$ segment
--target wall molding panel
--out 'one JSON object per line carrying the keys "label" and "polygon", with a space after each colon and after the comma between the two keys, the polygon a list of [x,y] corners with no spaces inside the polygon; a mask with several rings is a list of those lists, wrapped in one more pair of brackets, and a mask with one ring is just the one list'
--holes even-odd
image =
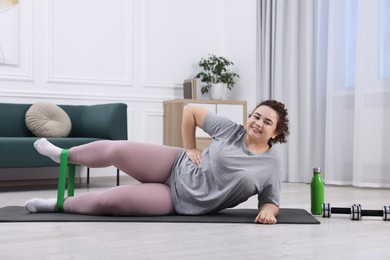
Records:
{"label": "wall molding panel", "polygon": [[[163,123],[164,111],[162,110],[145,110],[144,113],[144,119],[145,127],[144,125],[145,132],[144,130],[145,136],[145,141],[151,143],[161,143],[162,145],[163,139]],[[155,131],[157,130],[162,130],[160,131]]]}
{"label": "wall molding panel", "polygon": [[0,80],[22,81],[26,81],[30,82],[34,81],[33,72],[33,50],[34,52],[33,35],[34,25],[33,18],[32,1],[22,1],[19,3],[20,13],[20,29],[19,48],[20,54],[19,61],[19,65],[8,65],[0,64]]}
{"label": "wall molding panel", "polygon": [[[95,85],[111,85],[133,87],[132,77],[133,43],[133,1],[129,1],[125,0],[115,1],[115,5],[109,1],[98,0],[94,1],[94,5],[100,6],[101,10],[97,9],[97,14],[91,15],[94,22],[87,22],[83,25],[84,17],[82,11],[72,17],[73,23],[68,30],[66,23],[68,18],[57,14],[61,14],[72,8],[72,4],[84,10],[86,14],[95,10],[88,10],[92,7],[89,2],[80,5],[81,2],[73,0],[69,1],[61,0],[56,1],[49,1],[48,44],[48,83],[90,84]],[[62,31],[62,33],[77,39],[73,42],[67,38],[64,40],[58,31]],[[120,13],[120,17],[116,20],[115,13]],[[90,66],[96,66],[96,69],[89,69]],[[67,46],[70,45],[75,49],[74,54],[72,48]],[[108,15],[110,10],[114,16]],[[82,64],[73,63],[75,60]],[[112,10],[108,7],[116,6]],[[68,41],[66,45],[61,42]],[[116,71],[122,71],[119,75]],[[120,53],[122,49],[125,54]],[[71,50],[71,53],[65,53]],[[72,56],[68,59],[66,56]]]}

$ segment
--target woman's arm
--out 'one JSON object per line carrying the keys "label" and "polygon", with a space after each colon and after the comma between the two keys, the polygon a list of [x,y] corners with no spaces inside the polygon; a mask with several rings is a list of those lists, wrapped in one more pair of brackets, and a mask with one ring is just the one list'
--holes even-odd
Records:
{"label": "woman's arm", "polygon": [[183,144],[188,156],[193,163],[197,165],[200,163],[202,150],[197,149],[196,144],[195,131],[196,133],[196,127],[202,128],[203,126],[204,119],[208,111],[207,109],[200,106],[192,105],[186,105],[183,109],[182,130]]}
{"label": "woman's arm", "polygon": [[274,224],[277,222],[276,217],[278,215],[279,211],[279,207],[274,204],[270,203],[265,203],[259,208],[259,212],[254,222],[256,223],[269,224]]}

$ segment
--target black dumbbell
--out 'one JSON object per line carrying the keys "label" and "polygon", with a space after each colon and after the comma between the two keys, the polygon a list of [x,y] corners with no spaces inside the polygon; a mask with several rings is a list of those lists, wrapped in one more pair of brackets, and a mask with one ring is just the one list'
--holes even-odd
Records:
{"label": "black dumbbell", "polygon": [[384,221],[389,221],[390,219],[390,206],[385,206],[384,205],[383,210],[362,210],[360,204],[354,204],[349,208],[339,208],[331,207],[329,203],[323,203],[322,206],[322,217],[326,217],[330,218],[331,214],[350,214],[351,221],[352,220],[360,220],[362,216],[375,216],[382,217]]}

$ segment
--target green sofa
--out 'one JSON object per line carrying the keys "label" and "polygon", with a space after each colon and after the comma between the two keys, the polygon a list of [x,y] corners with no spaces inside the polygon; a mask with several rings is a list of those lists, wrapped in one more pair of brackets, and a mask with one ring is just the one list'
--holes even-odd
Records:
{"label": "green sofa", "polygon": [[[68,115],[71,120],[72,128],[68,136],[63,138],[46,138],[51,142],[59,147],[66,148],[99,140],[127,140],[127,105],[123,103],[109,103],[111,104],[88,105],[59,105]],[[21,168],[44,167],[56,167],[59,165],[50,159],[39,154],[32,145],[39,138],[34,136],[27,127],[25,121],[25,115],[31,104],[0,103],[0,168]]]}

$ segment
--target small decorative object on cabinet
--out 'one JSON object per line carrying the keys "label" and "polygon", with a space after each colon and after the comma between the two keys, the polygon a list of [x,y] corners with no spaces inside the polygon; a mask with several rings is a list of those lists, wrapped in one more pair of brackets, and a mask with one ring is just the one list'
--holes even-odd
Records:
{"label": "small decorative object on cabinet", "polygon": [[195,79],[188,79],[184,80],[183,85],[183,95],[184,99],[196,99],[197,97],[197,86],[196,81],[198,81],[194,78]]}
{"label": "small decorative object on cabinet", "polygon": [[[173,100],[168,100],[163,102],[164,110],[164,145],[179,147],[183,147],[181,127],[184,106],[188,104],[194,104],[202,106],[219,115],[225,116],[238,123],[244,125],[246,124],[247,116],[247,105],[246,101],[218,100],[200,100],[178,99]],[[196,132],[196,140],[197,146],[200,150],[209,145],[211,141],[211,137],[201,129],[197,127]]]}
{"label": "small decorative object on cabinet", "polygon": [[208,58],[202,58],[198,64],[202,71],[198,73],[195,77],[201,80],[201,82],[206,84],[201,89],[202,94],[206,93],[210,91],[210,95],[211,99],[223,99],[224,89],[225,85],[230,91],[232,89],[235,83],[234,78],[239,76],[239,75],[229,70],[230,65],[231,66],[235,64],[224,57],[213,55],[215,54],[209,54]]}

